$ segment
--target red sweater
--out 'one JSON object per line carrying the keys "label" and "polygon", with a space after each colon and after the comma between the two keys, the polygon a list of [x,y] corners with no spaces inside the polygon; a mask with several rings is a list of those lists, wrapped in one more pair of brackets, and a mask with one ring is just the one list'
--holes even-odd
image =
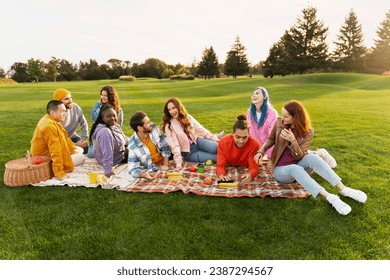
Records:
{"label": "red sweater", "polygon": [[238,148],[234,143],[234,139],[232,133],[224,137],[218,142],[217,165],[217,176],[226,175],[226,166],[228,165],[233,166],[248,167],[249,171],[254,179],[258,174],[258,165],[255,163],[254,158],[255,153],[260,149],[260,144],[256,139],[251,136],[250,135],[247,142],[242,148]]}

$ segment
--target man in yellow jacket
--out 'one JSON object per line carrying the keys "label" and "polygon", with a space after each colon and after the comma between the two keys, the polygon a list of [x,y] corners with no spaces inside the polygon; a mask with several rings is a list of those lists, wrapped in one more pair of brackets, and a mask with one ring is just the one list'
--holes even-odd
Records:
{"label": "man in yellow jacket", "polygon": [[49,156],[52,160],[52,169],[55,176],[61,180],[66,178],[66,173],[74,171],[74,161],[78,162],[83,161],[83,155],[77,155],[78,157],[72,159],[72,154],[76,154],[76,146],[68,136],[68,134],[61,123],[65,119],[66,109],[63,102],[55,100],[51,100],[47,105],[47,114],[41,118],[36,127],[31,142],[31,152],[33,156]]}

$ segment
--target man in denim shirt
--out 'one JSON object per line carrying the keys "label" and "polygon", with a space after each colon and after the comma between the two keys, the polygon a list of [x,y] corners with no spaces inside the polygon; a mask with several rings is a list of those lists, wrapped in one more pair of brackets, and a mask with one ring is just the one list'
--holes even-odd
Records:
{"label": "man in denim shirt", "polygon": [[130,125],[134,131],[134,133],[130,139],[128,145],[129,154],[128,157],[128,171],[134,178],[144,178],[151,180],[155,178],[157,174],[152,175],[148,172],[154,172],[158,170],[158,165],[160,166],[160,170],[164,171],[168,170],[169,159],[170,155],[170,149],[166,140],[166,136],[162,133],[156,125],[150,121],[150,120],[144,112],[140,111],[135,113],[130,120]]}

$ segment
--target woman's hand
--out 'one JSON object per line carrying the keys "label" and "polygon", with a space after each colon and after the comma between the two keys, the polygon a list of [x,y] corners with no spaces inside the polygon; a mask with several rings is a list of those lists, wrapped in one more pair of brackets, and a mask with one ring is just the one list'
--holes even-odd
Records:
{"label": "woman's hand", "polygon": [[168,165],[161,165],[160,168],[161,171],[165,171],[169,170],[169,169]]}
{"label": "woman's hand", "polygon": [[112,176],[116,174],[112,172],[109,173],[104,175],[108,178]]}
{"label": "woman's hand", "polygon": [[295,137],[292,131],[290,130],[292,129],[283,129],[280,134],[281,137],[286,140],[292,143],[293,142],[295,141]]}
{"label": "woman's hand", "polygon": [[247,173],[245,174],[241,177],[242,181],[242,183],[247,184],[251,182],[252,178],[252,177],[251,173]]}
{"label": "woman's hand", "polygon": [[263,155],[261,152],[257,152],[254,157],[255,164],[256,162],[259,166],[260,165],[262,161]]}
{"label": "woman's hand", "polygon": [[179,165],[177,165],[175,169],[177,171],[179,171],[183,169],[181,164]]}

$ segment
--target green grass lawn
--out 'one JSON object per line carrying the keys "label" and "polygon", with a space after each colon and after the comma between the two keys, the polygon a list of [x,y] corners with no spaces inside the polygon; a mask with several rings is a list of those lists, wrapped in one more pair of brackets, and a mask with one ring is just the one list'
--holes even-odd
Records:
{"label": "green grass lawn", "polygon": [[[132,132],[128,124],[129,117],[137,110],[145,111],[152,120],[160,126],[163,106],[168,97],[175,96],[181,99],[189,112],[206,127],[214,133],[224,130],[230,132],[237,115],[248,110],[251,92],[259,85],[267,88],[272,102],[279,113],[282,105],[290,99],[300,100],[308,110],[312,118],[315,134],[312,148],[325,147],[339,161],[336,171],[346,185],[365,191],[369,198],[364,205],[347,198],[343,199],[353,208],[348,216],[340,216],[325,199],[225,198],[196,196],[179,192],[168,194],[127,193],[113,190],[61,187],[7,187],[1,180],[0,189],[0,259],[201,259],[296,259],[305,260],[346,259],[350,260],[390,259],[390,175],[390,77],[373,75],[340,73],[303,75],[265,79],[261,77],[248,78],[183,81],[140,79],[134,82],[103,81],[0,85],[1,106],[0,111],[0,175],[2,180],[6,161],[24,156],[37,122],[44,115],[46,105],[56,88],[63,87],[71,91],[75,102],[82,107],[91,127],[91,109],[98,99],[101,87],[108,84],[117,88],[125,117],[123,130],[129,137]],[[330,192],[335,192],[325,181],[316,177]]]}

